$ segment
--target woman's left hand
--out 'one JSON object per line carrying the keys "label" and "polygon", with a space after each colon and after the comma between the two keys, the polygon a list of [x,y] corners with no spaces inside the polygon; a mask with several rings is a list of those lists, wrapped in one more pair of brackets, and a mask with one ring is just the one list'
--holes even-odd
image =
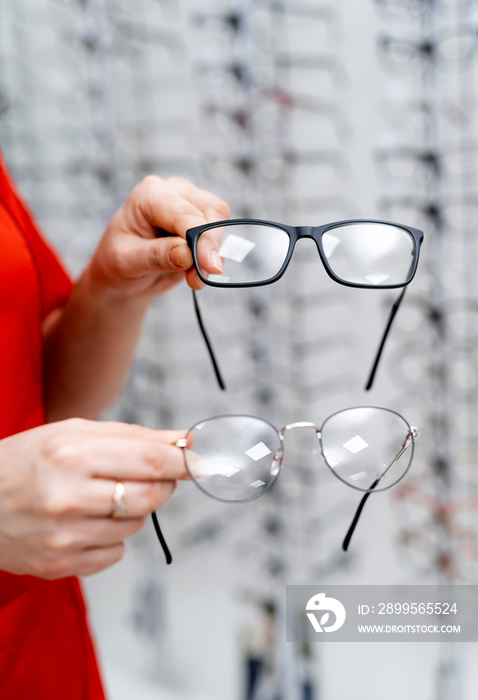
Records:
{"label": "woman's left hand", "polygon": [[[224,201],[212,194],[193,185],[180,177],[175,177],[165,180],[155,176],[148,176],[133,190],[129,198],[110,221],[89,266],[90,280],[104,289],[116,290],[127,295],[153,296],[167,290],[185,277],[191,289],[199,289],[203,286],[193,266],[192,254],[185,240],[186,230],[202,224],[229,218],[229,207]],[[202,267],[206,273],[217,273],[221,271],[221,261],[213,238],[205,238],[199,253]],[[157,238],[156,233],[158,227],[171,233],[171,237]]]}

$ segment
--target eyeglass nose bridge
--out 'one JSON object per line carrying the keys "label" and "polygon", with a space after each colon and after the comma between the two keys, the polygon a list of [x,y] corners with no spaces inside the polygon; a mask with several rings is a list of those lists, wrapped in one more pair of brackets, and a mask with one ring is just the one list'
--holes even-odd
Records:
{"label": "eyeglass nose bridge", "polygon": [[321,432],[319,427],[315,424],[311,422],[299,421],[301,422],[296,422],[286,425],[280,429],[279,434],[282,441],[286,432],[293,429],[300,428],[311,428],[315,430],[317,439],[320,445]]}
{"label": "eyeglass nose bridge", "polygon": [[[316,245],[320,256],[322,260],[323,256],[321,249],[321,237],[328,225],[314,226],[310,226],[302,225],[300,226],[294,227],[295,238],[294,243],[294,247],[297,242],[301,239],[309,239],[313,241]],[[326,263],[323,259],[324,264]]]}
{"label": "eyeglass nose bridge", "polygon": [[315,424],[311,422],[307,422],[301,421],[302,422],[297,422],[286,425],[280,429],[279,433],[283,438],[286,431],[297,428],[314,428],[318,436],[320,436],[320,428]]}
{"label": "eyeglass nose bridge", "polygon": [[311,226],[307,226],[298,226],[295,230],[298,238],[310,238],[314,240],[318,232],[321,231],[322,227]]}
{"label": "eyeglass nose bridge", "polygon": [[284,436],[287,431],[297,428],[311,428],[315,430],[317,441],[317,447],[314,451],[318,456],[322,455],[321,436],[321,431],[319,427],[315,424],[311,422],[302,421],[296,422],[286,425],[280,429],[279,434],[282,444],[283,442]]}

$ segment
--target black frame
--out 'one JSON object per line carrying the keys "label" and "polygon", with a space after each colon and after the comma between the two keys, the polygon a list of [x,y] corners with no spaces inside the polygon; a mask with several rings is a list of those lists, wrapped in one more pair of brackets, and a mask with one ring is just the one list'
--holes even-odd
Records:
{"label": "black frame", "polygon": [[[390,313],[369,373],[365,387],[366,392],[372,388],[374,380],[386,341],[395,317],[402,302],[407,286],[414,278],[418,265],[420,250],[424,235],[421,230],[391,221],[376,219],[353,219],[338,221],[315,227],[307,226],[290,226],[267,220],[244,218],[213,222],[189,229],[186,233],[186,240],[192,253],[195,270],[203,283],[208,286],[219,288],[243,288],[261,286],[271,284],[280,279],[285,272],[292,256],[298,238],[310,238],[316,242],[320,258],[329,277],[341,285],[356,288],[377,289],[381,290],[402,288],[402,292],[392,306]],[[406,231],[412,238],[414,242],[414,260],[407,279],[404,283],[389,285],[374,285],[348,282],[337,276],[329,266],[322,245],[322,238],[324,233],[338,227],[361,223],[373,223],[394,226]],[[238,224],[247,224],[268,226],[281,229],[288,234],[290,243],[286,258],[279,272],[268,280],[250,283],[218,283],[203,277],[200,270],[197,258],[197,242],[201,234],[208,230]],[[224,381],[203,321],[195,290],[192,290],[193,300],[197,320],[207,348],[218,384],[221,389],[225,390],[226,386]],[[172,235],[162,229],[158,229],[157,236],[162,237]]]}
{"label": "black frame", "polygon": [[[350,287],[374,289],[388,289],[401,288],[408,285],[412,280],[417,270],[420,247],[423,240],[423,232],[417,229],[393,222],[383,220],[367,219],[353,219],[334,222],[320,226],[291,226],[267,220],[243,218],[245,219],[232,219],[210,223],[189,229],[186,233],[186,240],[191,250],[196,271],[202,282],[209,286],[227,288],[240,288],[262,286],[274,283],[282,277],[286,270],[291,258],[297,241],[301,238],[309,238],[315,241],[318,249],[319,255],[329,277],[340,284]],[[411,236],[414,242],[414,262],[410,270],[408,279],[404,283],[388,285],[378,285],[355,283],[349,282],[339,277],[333,272],[328,263],[322,245],[322,238],[325,233],[335,228],[356,224],[363,224],[365,223],[388,225],[403,229]],[[266,226],[281,229],[289,235],[289,248],[284,262],[278,273],[267,280],[249,283],[220,283],[209,280],[202,276],[197,259],[197,242],[200,235],[210,229],[243,224]]]}

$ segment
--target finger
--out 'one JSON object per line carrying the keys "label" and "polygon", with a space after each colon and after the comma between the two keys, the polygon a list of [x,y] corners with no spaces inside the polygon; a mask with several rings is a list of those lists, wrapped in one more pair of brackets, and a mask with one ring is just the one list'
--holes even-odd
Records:
{"label": "finger", "polygon": [[[168,273],[171,285],[178,280],[173,278],[186,272],[189,285],[194,289],[200,289],[205,285],[200,279],[193,265],[193,258],[192,253],[186,241],[179,236],[173,235],[156,239],[145,238],[140,236],[133,236],[123,233],[117,237],[116,243],[118,259],[122,260],[121,276],[135,280],[139,280],[152,272],[157,274]],[[205,268],[205,273],[212,272],[219,273],[222,269],[222,261],[212,245],[209,251],[202,252],[201,259]]]}
{"label": "finger", "polygon": [[100,438],[89,438],[85,451],[84,462],[90,475],[96,477],[104,477],[119,480],[142,480],[149,481],[160,480],[165,481],[188,478],[181,449],[165,443],[123,438],[115,440]]}
{"label": "finger", "polygon": [[97,548],[93,548],[83,551],[76,564],[75,571],[75,575],[80,576],[87,576],[101,571],[108,568],[122,559],[125,552],[125,545],[122,543],[111,547]]}
{"label": "finger", "polygon": [[[66,478],[62,480],[58,479],[51,485],[48,496],[43,498],[37,505],[35,509],[42,517],[48,516],[54,530],[57,526],[59,518],[63,518],[62,522],[80,517],[85,518],[106,518],[111,516],[114,508],[115,490],[119,480],[105,479],[96,477],[77,481],[73,489],[70,481]],[[121,480],[124,490],[122,500],[124,507],[124,519],[131,519],[143,518],[164,504],[174,492],[178,484],[178,480],[142,481],[133,481]],[[189,475],[185,475],[185,479],[190,479]]]}
{"label": "finger", "polygon": [[55,529],[39,538],[39,542],[46,553],[58,556],[92,547],[108,547],[120,544],[126,539],[137,533],[144,525],[145,519],[143,517],[114,520],[110,518],[83,518],[73,518],[63,522],[61,527],[55,527]]}
{"label": "finger", "polygon": [[181,177],[173,177],[165,181],[174,189],[203,213],[207,223],[228,219],[230,215],[230,208],[226,202],[212,193],[198,187]]}
{"label": "finger", "polygon": [[123,276],[138,280],[152,272],[184,272],[193,265],[193,258],[187,242],[181,237],[173,235],[156,239],[146,239],[139,236],[133,236],[123,233],[116,241],[118,257],[123,261],[121,271]]}
{"label": "finger", "polygon": [[41,562],[40,574],[43,578],[54,579],[63,578],[69,576],[86,576],[103,570],[111,566],[121,560],[124,555],[125,549],[124,542],[107,547],[95,547],[89,548],[72,553],[59,559],[54,559],[50,562]]}
{"label": "finger", "polygon": [[103,436],[135,438],[142,440],[149,440],[153,442],[159,442],[173,445],[180,439],[187,437],[192,443],[193,435],[188,435],[186,430],[162,430],[150,428],[141,425],[121,422],[119,421],[99,421],[75,418],[55,423],[56,428],[61,426],[64,431],[76,433],[85,433],[98,436]]}
{"label": "finger", "polygon": [[[194,266],[186,272],[185,277],[188,284],[191,289],[198,291],[205,287],[205,285],[199,277]],[[204,276],[208,275],[206,273]]]}
{"label": "finger", "polygon": [[182,479],[187,477],[181,448],[163,442],[123,437],[118,437],[64,433],[43,449],[43,460],[56,475],[56,479],[61,482],[65,479],[71,479],[71,474],[80,474],[117,480],[145,480],[145,481]]}
{"label": "finger", "polygon": [[[125,518],[143,518],[159,508],[169,499],[176,489],[177,481],[135,482],[126,480],[122,482],[125,490],[124,494]],[[104,479],[92,479],[87,481],[79,493],[73,497],[70,503],[72,509],[76,509],[78,513],[85,513],[85,506],[87,510],[86,514],[94,517],[109,516],[113,509],[114,493],[117,482]]]}
{"label": "finger", "polygon": [[[141,212],[152,226],[161,228],[180,237],[185,238],[186,231],[190,228],[215,221],[222,220],[229,217],[229,207],[225,202],[206,190],[202,190],[181,178],[172,178],[167,181],[163,181],[158,178],[151,177],[145,179],[138,187],[133,201],[137,201]],[[222,264],[217,252],[217,246],[205,246],[202,262],[205,272],[218,273],[222,272]],[[179,248],[171,252],[165,247],[167,254],[171,255],[176,265],[185,264],[186,254]],[[166,239],[162,238],[153,249],[162,248]],[[194,288],[198,288],[199,278],[196,282],[193,277]],[[158,255],[162,257],[160,251]]]}
{"label": "finger", "polygon": [[[230,215],[230,209],[226,202],[210,192],[199,188],[182,178],[171,178],[167,181],[186,199],[194,204],[204,214],[207,224],[227,219]],[[217,228],[203,233],[198,241],[197,254],[199,267],[207,273],[221,274],[223,267],[222,260],[218,252],[223,238],[223,228]]]}
{"label": "finger", "polygon": [[216,228],[210,229],[201,234],[198,240],[197,245],[196,252],[198,264],[201,272],[221,274],[223,270],[223,261],[220,255],[220,250],[224,236],[224,227],[221,226]]}
{"label": "finger", "polygon": [[148,176],[135,188],[130,204],[141,214],[152,228],[161,228],[172,234],[185,238],[186,231],[190,228],[208,223],[203,211],[181,194],[175,187],[158,177],[154,176]]}

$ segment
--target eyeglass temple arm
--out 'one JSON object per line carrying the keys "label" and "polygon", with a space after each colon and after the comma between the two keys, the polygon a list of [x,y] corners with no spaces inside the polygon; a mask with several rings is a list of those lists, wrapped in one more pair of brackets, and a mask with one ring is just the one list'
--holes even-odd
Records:
{"label": "eyeglass temple arm", "polygon": [[404,287],[401,293],[393,305],[379,346],[365,387],[366,391],[370,390],[373,384],[375,376],[382,354],[384,347],[392,325],[393,321],[400,306],[406,291],[406,287]]}
{"label": "eyeglass temple arm", "polygon": [[156,533],[164,553],[166,559],[166,563],[169,565],[172,561],[172,556],[169,549],[161,530],[159,524],[156,513],[152,511],[151,516],[153,521],[154,527]]}
{"label": "eyeglass temple arm", "polygon": [[[364,495],[361,500],[355,514],[350,526],[343,541],[342,546],[343,551],[347,551],[351,539],[354,532],[363,509],[366,502],[372,491],[367,491]],[[376,487],[379,482],[378,478],[370,487],[372,489]]]}
{"label": "eyeglass temple arm", "polygon": [[[213,351],[212,346],[204,326],[196,295],[194,290],[192,290],[194,306],[199,327],[207,347],[217,380],[219,385],[222,390],[226,389],[218,364]],[[161,228],[156,228],[156,237],[160,238],[171,237],[172,234]]]}
{"label": "eyeglass temple arm", "polygon": [[354,517],[345,537],[342,546],[343,551],[347,551],[351,539],[367,499],[383,477],[398,460],[410,446],[413,442],[420,434],[419,430],[415,427],[411,426],[406,438],[401,448],[386,468],[374,482],[370,487],[370,490],[365,493],[360,502]]}
{"label": "eyeglass temple arm", "polygon": [[194,290],[192,290],[193,299],[195,312],[200,330],[207,347],[216,377],[219,385],[222,390],[226,390],[226,387],[223,379],[210,341],[203,322],[196,294]]}

